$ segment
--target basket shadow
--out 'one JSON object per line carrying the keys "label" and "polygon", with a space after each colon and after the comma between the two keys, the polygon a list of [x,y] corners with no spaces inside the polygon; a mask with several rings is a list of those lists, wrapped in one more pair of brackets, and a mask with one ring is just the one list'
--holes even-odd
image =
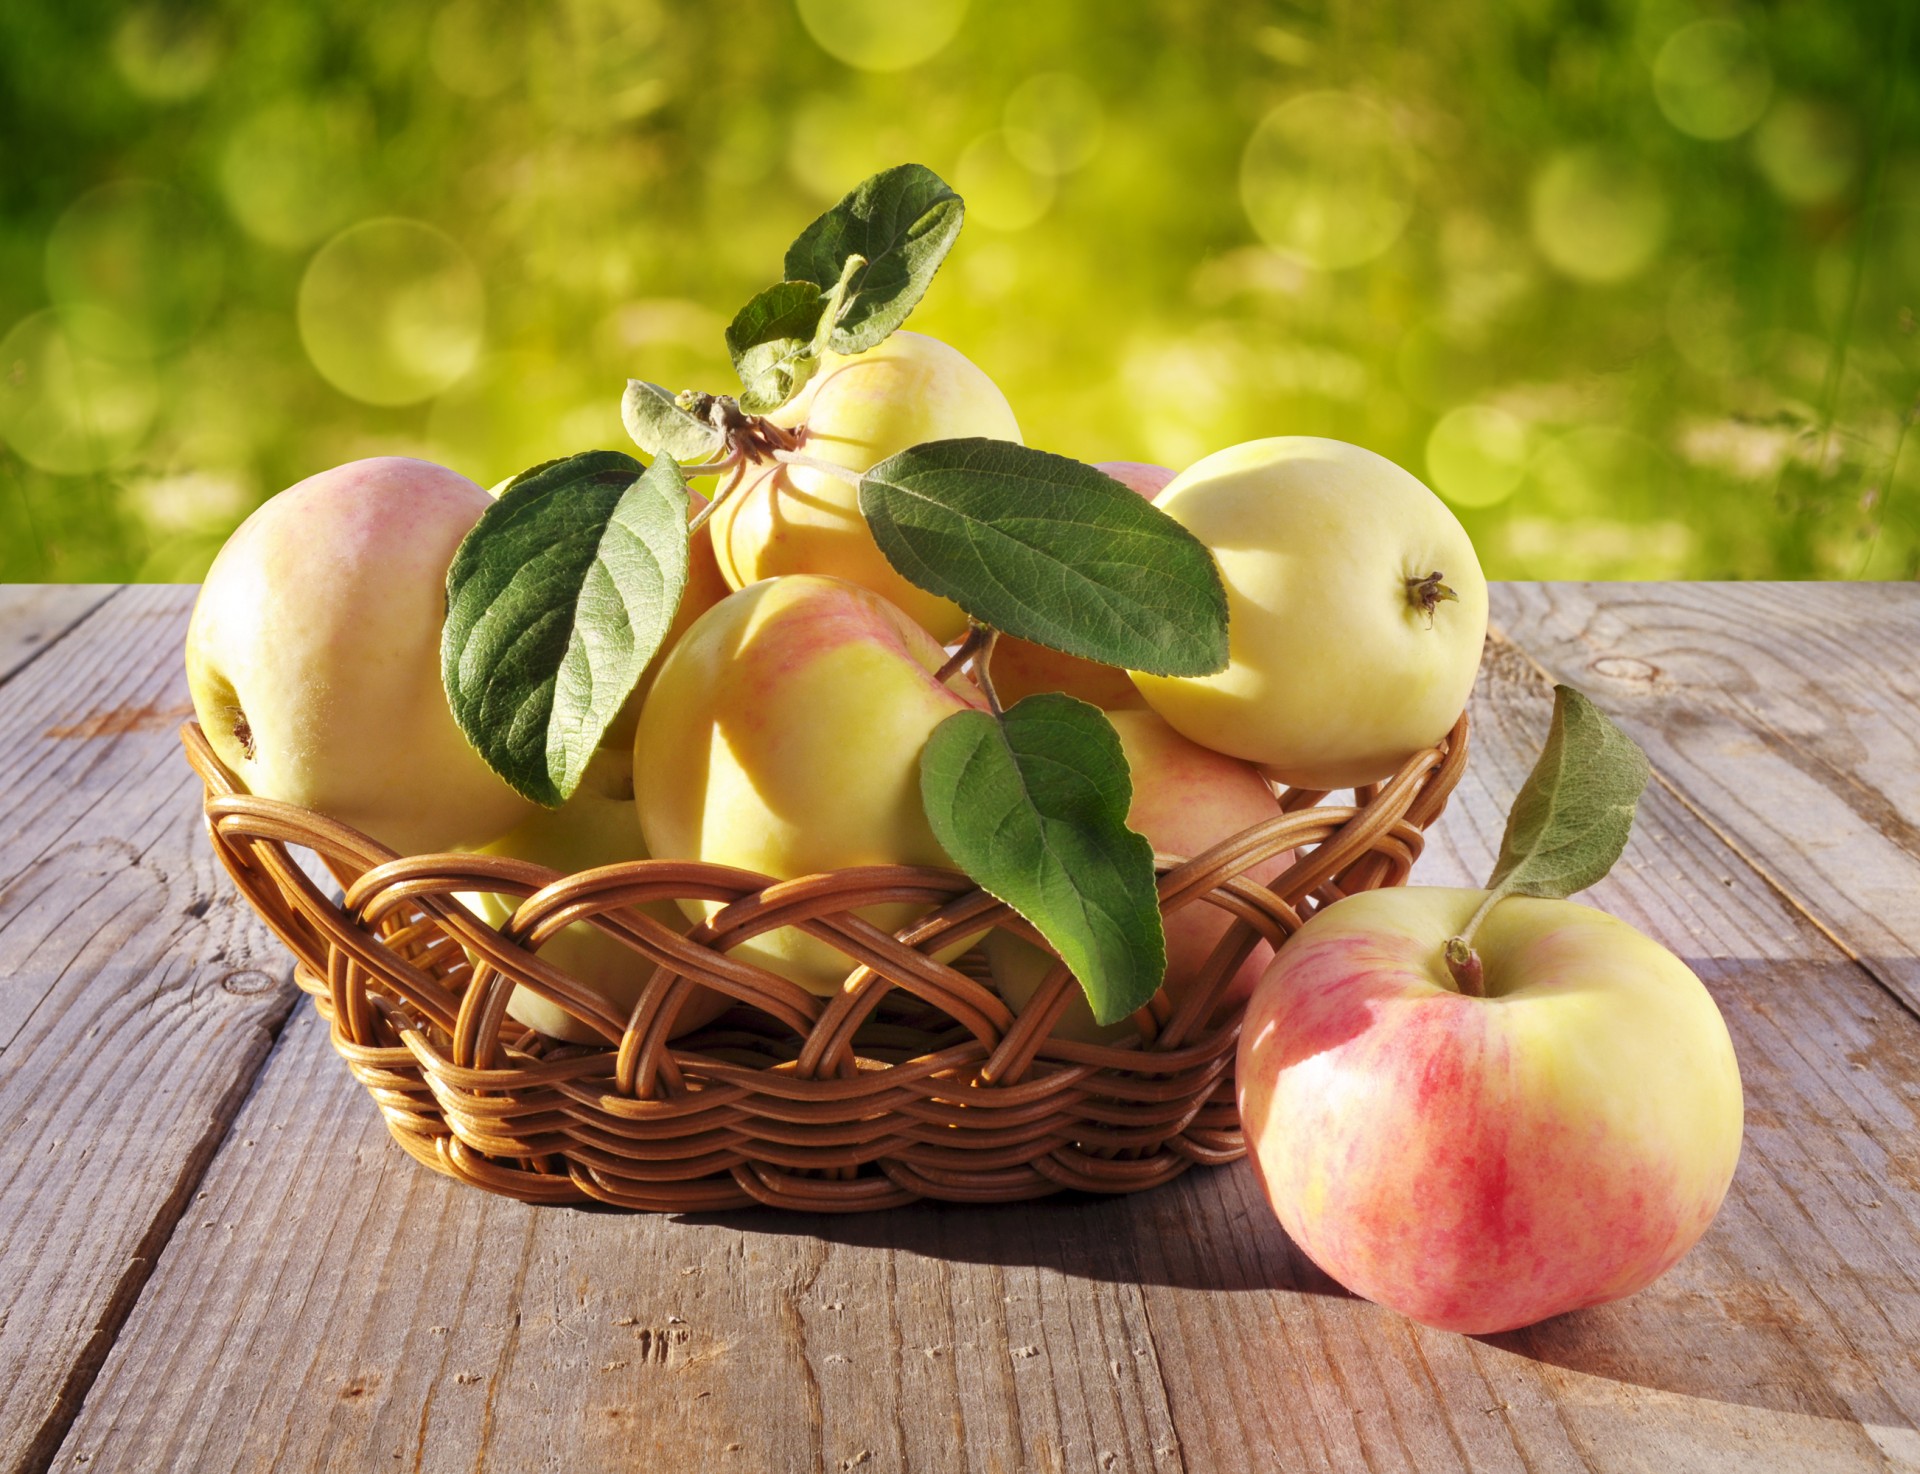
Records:
{"label": "basket shadow", "polygon": [[1195,1169],[1156,1189],[1113,1197],[1074,1192],[1018,1204],[954,1205],[925,1202],[874,1213],[838,1215],[755,1209],[708,1215],[676,1215],[676,1222],[724,1224],[736,1231],[813,1238],[831,1244],[983,1266],[1044,1269],[1073,1279],[1211,1291],[1289,1291],[1352,1298],[1295,1247],[1276,1221],[1248,1164]]}

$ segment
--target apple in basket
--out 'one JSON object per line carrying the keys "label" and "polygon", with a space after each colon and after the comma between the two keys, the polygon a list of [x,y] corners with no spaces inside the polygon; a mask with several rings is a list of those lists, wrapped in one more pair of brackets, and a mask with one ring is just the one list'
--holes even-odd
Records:
{"label": "apple in basket", "polygon": [[448,707],[441,680],[441,630],[447,570],[456,548],[492,502],[481,487],[450,470],[420,460],[386,457],[351,462],[306,479],[259,506],[223,546],[207,575],[191,616],[184,655],[195,713],[220,759],[250,793],[303,805],[346,823],[404,854],[485,842],[531,814],[534,807],[494,774],[463,736]]}
{"label": "apple in basket", "polygon": [[[982,704],[964,676],[935,680],[948,652],[888,599],[844,578],[796,574],[752,584],[709,610],[667,655],[642,709],[634,747],[635,794],[641,829],[653,856],[734,866],[783,879],[859,865],[899,864],[952,867],[923,813],[918,775],[921,752],[931,731],[950,714]],[[793,928],[776,928],[740,945],[734,953],[821,994],[834,992],[853,964],[838,950]],[[913,907],[887,904],[864,913],[887,930],[906,923]],[[715,902],[686,902],[687,913],[701,920],[719,908]]]}
{"label": "apple in basket", "polygon": [[[533,862],[565,875],[648,857],[635,810],[630,750],[605,746],[594,754],[575,793],[557,809],[541,809],[476,852]],[[538,949],[538,955],[624,1013],[629,1013],[655,968],[650,960],[586,921],[570,923]],[[549,1036],[579,1044],[605,1044],[609,1040],[554,1001],[525,986],[516,986],[506,1008],[510,1017]],[[458,897],[493,927],[505,927],[518,903],[518,896],[492,892],[462,892]],[[678,1014],[674,1032],[685,1032],[711,1021],[727,1004],[725,996],[701,988]],[[685,931],[685,919],[670,901],[644,903],[639,910],[673,931]]]}
{"label": "apple in basket", "polygon": [[[973,436],[1018,442],[1020,430],[1005,397],[986,374],[961,353],[934,337],[900,330],[865,352],[849,355],[828,352],[799,396],[767,418],[780,427],[803,430],[801,445],[809,458],[858,473],[919,442]],[[805,573],[843,577],[884,595],[913,620],[940,639],[950,639],[965,629],[965,616],[956,605],[908,581],[882,554],[858,509],[853,482],[819,466],[775,463],[761,468],[733,494],[722,499],[712,521],[714,546],[721,570],[735,590],[771,576]]]}
{"label": "apple in basket", "polygon": [[1262,765],[1278,781],[1304,789],[1338,789],[1385,779],[1410,755],[1441,740],[1465,707],[1478,668],[1487,622],[1487,590],[1473,546],[1451,510],[1414,476],[1383,457],[1354,445],[1310,436],[1253,441],[1208,456],[1181,472],[1154,503],[1212,550],[1229,599],[1230,662],[1225,670],[1205,676],[1133,676],[1148,705],[1193,741]]}

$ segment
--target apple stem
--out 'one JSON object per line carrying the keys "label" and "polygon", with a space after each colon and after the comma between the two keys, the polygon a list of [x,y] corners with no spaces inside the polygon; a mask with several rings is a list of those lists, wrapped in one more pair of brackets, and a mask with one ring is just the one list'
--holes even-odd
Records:
{"label": "apple stem", "polygon": [[1463,937],[1454,937],[1445,944],[1444,954],[1449,973],[1463,995],[1478,998],[1485,998],[1484,968],[1479,955]]}
{"label": "apple stem", "polygon": [[1440,603],[1446,601],[1458,601],[1460,595],[1443,582],[1443,572],[1436,570],[1422,577],[1410,577],[1405,581],[1410,605],[1425,615],[1429,629],[1433,626],[1435,611]]}
{"label": "apple stem", "polygon": [[976,624],[971,626],[967,634],[935,675],[935,681],[943,685],[980,650],[985,641],[988,632],[986,627]]}
{"label": "apple stem", "polygon": [[843,466],[794,450],[776,448],[771,451],[772,458],[782,463],[807,467],[838,478],[857,487],[861,479],[861,474]]}
{"label": "apple stem", "polygon": [[743,454],[736,452],[713,469],[728,471],[727,480],[717,489],[715,495],[689,520],[688,531],[689,538],[693,537],[708,522],[722,502],[736,490],[744,477],[747,461]]}
{"label": "apple stem", "polygon": [[1486,996],[1483,964],[1471,941],[1492,909],[1506,894],[1505,890],[1495,889],[1488,892],[1459,935],[1448,940],[1444,949],[1444,958],[1450,975],[1464,995],[1478,998]]}

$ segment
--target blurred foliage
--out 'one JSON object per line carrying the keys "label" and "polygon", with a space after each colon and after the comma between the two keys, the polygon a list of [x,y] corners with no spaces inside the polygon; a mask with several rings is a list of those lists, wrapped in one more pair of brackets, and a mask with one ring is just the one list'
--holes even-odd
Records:
{"label": "blurred foliage", "polygon": [[1460,511],[1494,577],[1914,577],[1920,570],[1920,447],[1908,445],[1920,387],[1920,81],[1912,0],[1720,5],[1701,0],[1485,0],[1113,6],[1086,0],[763,0],[701,9],[648,0],[334,0],[326,6],[271,0],[17,0],[0,8],[0,580],[193,579],[251,504],[314,470],[367,453],[418,453],[487,483],[573,449],[624,444],[616,408],[625,376],[724,390],[723,321],[776,274],[784,246],[815,213],[868,172],[903,159],[929,163],[968,197],[969,227],[912,326],[947,337],[1003,385],[1031,442],[1080,457],[1185,462],[1238,440],[1290,432],[1334,435],[1378,449],[1429,479]]}

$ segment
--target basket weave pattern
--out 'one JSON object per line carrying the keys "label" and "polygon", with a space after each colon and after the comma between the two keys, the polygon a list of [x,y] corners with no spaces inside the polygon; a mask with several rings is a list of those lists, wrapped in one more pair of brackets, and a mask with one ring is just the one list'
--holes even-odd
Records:
{"label": "basket weave pattern", "polygon": [[[813,1211],[873,1210],[917,1200],[1005,1202],[1071,1189],[1119,1193],[1160,1185],[1194,1165],[1231,1162],[1244,1152],[1231,1078],[1241,1013],[1219,1007],[1233,974],[1261,938],[1277,946],[1321,905],[1355,891],[1402,884],[1467,762],[1465,717],[1446,739],[1346,805],[1322,805],[1323,793],[1283,789],[1280,814],[1194,857],[1156,856],[1162,910],[1213,904],[1236,918],[1177,1007],[1161,992],[1135,1019],[1140,1038],[1109,1046],[1051,1037],[1077,983],[1058,965],[1018,1015],[992,989],[977,951],[945,964],[933,955],[992,926],[1039,940],[1008,908],[953,871],[897,866],[856,868],[784,882],[717,865],[651,859],[564,876],[524,861],[449,853],[399,857],[354,829],[300,807],[241,793],[194,722],[181,728],[187,757],[206,786],[205,814],[216,852],[249,904],[296,955],[296,978],[330,1026],[332,1042],[407,1151],[439,1172],[534,1203],[599,1202],[642,1210],[709,1211],[758,1204]],[[583,919],[629,946],[653,972],[630,1015],[615,1010],[538,954],[545,941]],[[777,926],[795,926],[846,954],[850,978],[829,1000],[729,954],[741,941]],[[505,1010],[516,984],[543,994],[606,1038],[605,1047],[566,1045],[512,1022]],[[679,933],[633,907],[654,900],[720,901],[712,919]],[[524,898],[508,925],[496,931],[455,898],[484,891]],[[860,908],[902,900],[926,908],[922,920],[895,936],[862,919]],[[676,1038],[679,1016],[703,987],[731,1000],[718,1020]],[[300,867],[289,847],[313,851],[345,891],[337,903]],[[1245,873],[1290,850],[1295,861],[1266,887]]]}

